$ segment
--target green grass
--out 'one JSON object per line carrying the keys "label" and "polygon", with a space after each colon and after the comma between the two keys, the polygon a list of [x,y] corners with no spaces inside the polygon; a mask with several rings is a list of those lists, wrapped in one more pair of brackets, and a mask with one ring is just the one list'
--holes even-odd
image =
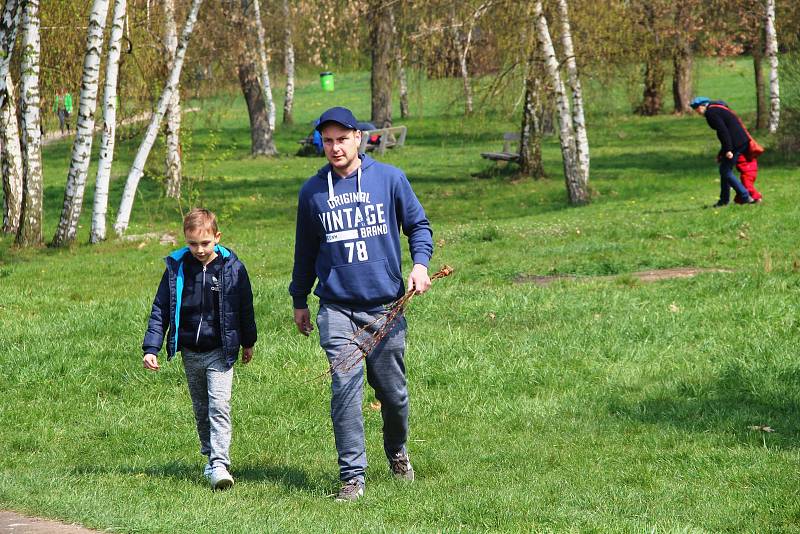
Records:
{"label": "green grass", "polygon": [[[337,92],[325,96],[309,78],[297,93],[297,126],[279,129],[277,144],[283,155],[275,160],[252,159],[242,99],[220,97],[187,118],[184,152],[188,177],[182,206],[200,202],[220,214],[224,241],[245,261],[253,280],[260,337],[252,364],[237,367],[234,391],[233,491],[215,495],[204,485],[184,373],[176,360],[154,375],[141,369],[140,342],[168,246],[115,241],[89,247],[90,192],[77,245],[69,249],[18,250],[0,238],[0,423],[0,507],[124,532],[409,532],[544,531],[751,532],[800,530],[798,489],[800,378],[797,302],[800,293],[796,164],[768,151],[757,184],[766,197],[761,206],[702,209],[718,195],[714,134],[699,117],[639,118],[606,109],[626,107],[621,89],[613,103],[601,85],[589,85],[593,204],[582,208],[567,207],[556,139],[548,139],[544,151],[549,180],[516,180],[477,157],[480,151],[499,148],[503,131],[515,129],[519,119],[500,111],[463,119],[455,81],[416,82],[425,116],[409,119],[408,146],[382,158],[405,169],[433,224],[437,248],[432,265],[451,264],[457,271],[411,305],[407,361],[411,399],[411,453],[419,480],[409,486],[392,481],[382,457],[380,414],[365,407],[369,468],[367,495],[355,505],[339,505],[328,497],[337,487],[336,458],[328,412],[329,386],[325,380],[311,381],[327,364],[315,337],[296,335],[288,295],[297,189],[324,161],[291,156],[313,117],[332,102],[352,106],[358,116],[368,115],[368,73],[337,74]],[[137,199],[130,234],[180,230],[180,208],[160,193],[161,154],[154,153]],[[705,63],[697,92],[726,99],[746,116],[752,112],[749,62]],[[46,238],[56,230],[70,149],[64,142],[46,149]],[[734,271],[643,285],[628,275],[635,271],[679,266],[718,267]],[[121,143],[112,186],[112,212],[116,207],[136,143]],[[516,276],[573,273],[587,278],[543,287],[513,282]],[[770,425],[774,434],[750,430],[753,425]],[[592,275],[620,275],[596,281]]]}

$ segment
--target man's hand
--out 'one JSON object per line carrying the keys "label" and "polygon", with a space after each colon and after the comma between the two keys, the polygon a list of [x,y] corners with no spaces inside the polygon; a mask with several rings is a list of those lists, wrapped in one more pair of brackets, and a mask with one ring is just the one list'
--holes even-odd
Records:
{"label": "man's hand", "polygon": [[431,286],[431,281],[429,276],[427,267],[421,264],[414,264],[411,272],[408,278],[407,285],[409,289],[415,289],[415,294],[421,294],[427,291]]}
{"label": "man's hand", "polygon": [[242,349],[242,360],[243,364],[247,364],[248,363],[252,360],[254,349],[253,347],[246,347]]}
{"label": "man's hand", "polygon": [[314,329],[310,319],[310,313],[308,307],[303,309],[294,309],[294,321],[300,333],[306,336],[308,336]]}
{"label": "man's hand", "polygon": [[144,368],[152,371],[156,371],[160,369],[158,362],[156,354],[145,354],[143,358],[143,362]]}
{"label": "man's hand", "polygon": [[733,159],[733,153],[731,151],[727,151],[725,154],[725,157],[728,159]]}

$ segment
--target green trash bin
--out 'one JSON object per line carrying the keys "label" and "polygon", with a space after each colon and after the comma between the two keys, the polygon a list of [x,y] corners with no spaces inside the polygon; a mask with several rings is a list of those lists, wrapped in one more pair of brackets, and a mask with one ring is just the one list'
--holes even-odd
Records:
{"label": "green trash bin", "polygon": [[323,91],[332,92],[334,91],[334,72],[321,72],[320,75],[320,81]]}

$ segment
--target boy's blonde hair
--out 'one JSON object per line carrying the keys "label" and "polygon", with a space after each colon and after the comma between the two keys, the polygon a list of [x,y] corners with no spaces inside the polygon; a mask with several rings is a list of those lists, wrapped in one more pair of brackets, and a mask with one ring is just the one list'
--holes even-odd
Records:
{"label": "boy's blonde hair", "polygon": [[209,230],[215,235],[219,232],[217,222],[216,215],[209,210],[202,208],[194,208],[184,217],[183,224],[184,233],[193,230],[201,229],[202,230]]}

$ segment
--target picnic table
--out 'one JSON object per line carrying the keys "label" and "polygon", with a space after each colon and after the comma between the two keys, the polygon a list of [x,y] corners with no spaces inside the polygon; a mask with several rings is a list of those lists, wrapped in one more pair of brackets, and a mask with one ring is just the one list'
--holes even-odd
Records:
{"label": "picnic table", "polygon": [[[487,152],[481,153],[481,157],[497,162],[498,161],[502,161],[518,163],[520,157],[519,150],[519,133],[513,132],[508,132],[503,135],[504,143],[503,148],[501,152]],[[511,145],[516,141],[516,151],[511,152]]]}
{"label": "picnic table", "polygon": [[[405,142],[407,131],[407,127],[403,125],[362,131],[362,137],[361,144],[359,148],[359,153],[365,153],[366,151],[373,150],[379,154],[383,154],[387,148],[394,148],[403,146]],[[375,135],[379,135],[379,142],[370,144],[369,139]]]}

